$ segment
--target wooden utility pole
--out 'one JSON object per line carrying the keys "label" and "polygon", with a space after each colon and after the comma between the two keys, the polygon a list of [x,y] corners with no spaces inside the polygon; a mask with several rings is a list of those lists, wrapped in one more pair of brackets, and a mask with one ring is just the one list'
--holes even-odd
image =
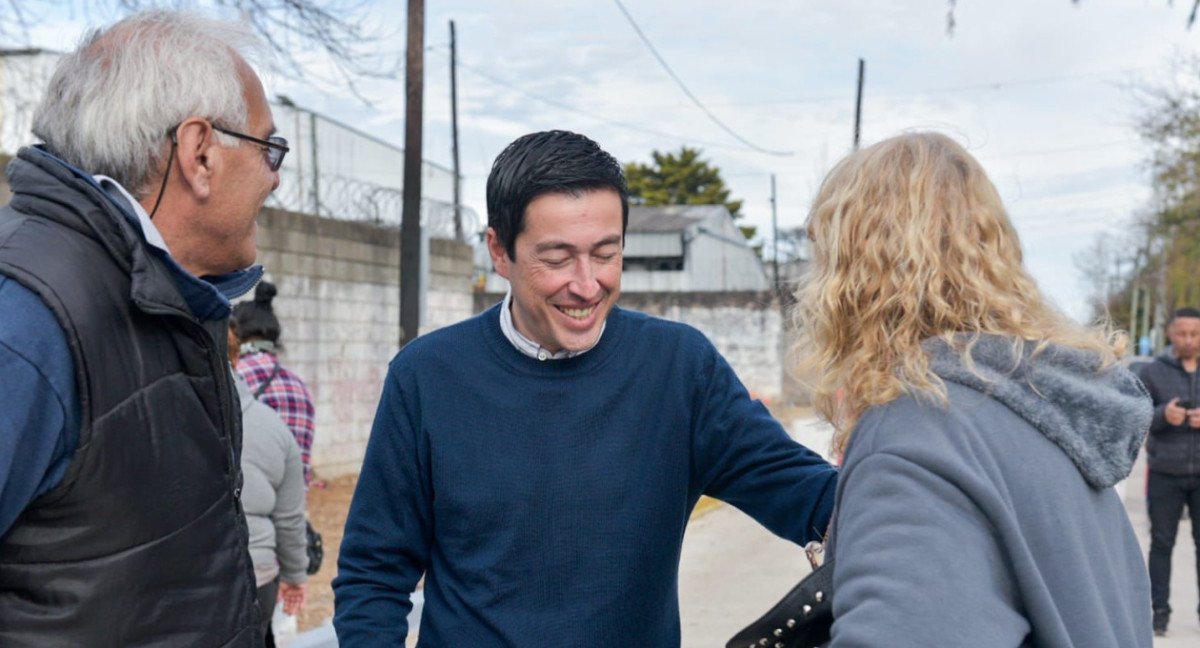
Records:
{"label": "wooden utility pole", "polygon": [[771,207],[773,239],[774,288],[777,298],[780,294],[779,259],[778,247],[779,241],[779,237],[777,221],[777,211],[776,188],[775,174],[771,174],[770,179],[771,195],[770,199]]}
{"label": "wooden utility pole", "polygon": [[855,112],[855,117],[853,139],[853,147],[855,151],[859,148],[860,136],[862,96],[865,72],[865,60],[859,57],[858,62],[858,70],[857,93]]}
{"label": "wooden utility pole", "polygon": [[456,68],[456,46],[455,25],[453,19],[449,22],[450,34],[450,78],[453,175],[453,203],[455,236],[457,241],[463,241],[463,235],[461,211],[461,175],[459,157],[457,113]]}
{"label": "wooden utility pole", "polygon": [[423,98],[424,0],[408,0],[406,68],[405,88],[406,92],[406,109],[400,257],[400,347],[404,346],[418,335],[420,322],[421,228],[420,222],[422,189],[421,184],[422,158]]}

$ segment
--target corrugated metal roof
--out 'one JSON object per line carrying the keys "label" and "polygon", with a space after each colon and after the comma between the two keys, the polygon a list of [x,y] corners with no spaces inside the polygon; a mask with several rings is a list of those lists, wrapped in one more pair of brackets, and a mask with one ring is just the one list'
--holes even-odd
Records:
{"label": "corrugated metal roof", "polygon": [[715,212],[726,212],[725,207],[720,205],[671,205],[667,206],[630,206],[629,220],[627,232],[683,232],[689,226],[712,217]]}
{"label": "corrugated metal roof", "polygon": [[665,257],[684,257],[683,236],[681,232],[671,231],[658,231],[654,232],[641,230],[626,237],[624,255],[626,259],[644,257],[660,258]]}

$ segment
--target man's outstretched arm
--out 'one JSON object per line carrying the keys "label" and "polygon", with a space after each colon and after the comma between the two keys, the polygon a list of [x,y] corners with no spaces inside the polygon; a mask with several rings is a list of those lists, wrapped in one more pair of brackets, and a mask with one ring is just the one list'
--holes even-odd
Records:
{"label": "man's outstretched arm", "polygon": [[832,514],[838,471],[818,455],[794,441],[759,401],[752,399],[730,366],[714,349],[710,369],[697,379],[706,385],[694,435],[693,456],[694,468],[703,493],[735,505],[776,534],[799,544],[821,539],[826,531]]}

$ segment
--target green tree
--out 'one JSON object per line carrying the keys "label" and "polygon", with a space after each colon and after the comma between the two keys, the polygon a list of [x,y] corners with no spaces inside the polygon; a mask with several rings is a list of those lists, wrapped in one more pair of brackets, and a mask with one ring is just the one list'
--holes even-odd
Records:
{"label": "green tree", "polygon": [[1158,86],[1138,86],[1130,89],[1142,105],[1134,126],[1149,150],[1147,162],[1154,196],[1126,237],[1114,243],[1097,239],[1096,247],[1076,262],[1082,274],[1092,283],[1090,298],[1095,316],[1108,316],[1120,327],[1145,333],[1129,315],[1160,328],[1171,311],[1182,306],[1193,306],[1200,302],[1200,59],[1174,61],[1172,67],[1173,82]]}
{"label": "green tree", "polygon": [[[653,151],[651,155],[653,160],[652,164],[629,163],[624,166],[631,200],[635,204],[651,206],[678,205],[723,205],[728,209],[735,221],[742,218],[742,200],[730,200],[730,192],[720,174],[720,169],[701,158],[702,150],[683,146],[678,153]],[[757,229],[751,225],[739,227],[748,240],[753,238]]]}
{"label": "green tree", "polygon": [[1180,82],[1165,86],[1139,89],[1144,110],[1137,123],[1138,132],[1152,151],[1148,161],[1153,184],[1155,206],[1145,224],[1151,238],[1159,243],[1159,280],[1163,282],[1167,309],[1195,304],[1200,297],[1200,89],[1196,83],[1200,76],[1200,60],[1175,61],[1174,77]]}

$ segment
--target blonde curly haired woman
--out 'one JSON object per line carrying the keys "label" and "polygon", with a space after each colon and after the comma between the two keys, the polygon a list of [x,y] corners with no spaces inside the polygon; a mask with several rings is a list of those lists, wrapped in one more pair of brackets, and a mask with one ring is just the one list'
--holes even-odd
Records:
{"label": "blonde curly haired woman", "polygon": [[798,292],[798,318],[807,338],[802,348],[820,412],[836,425],[835,450],[845,453],[830,549],[835,560],[832,647],[918,646],[1127,648],[1152,645],[1147,572],[1133,530],[1113,485],[1129,473],[1152,414],[1143,386],[1117,362],[1125,348],[1124,338],[1075,324],[1048,303],[1024,267],[1018,238],[996,190],[977,161],[952,139],[937,133],[912,133],[892,138],[850,155],[833,169],[818,192],[807,226],[815,256],[810,275]]}

